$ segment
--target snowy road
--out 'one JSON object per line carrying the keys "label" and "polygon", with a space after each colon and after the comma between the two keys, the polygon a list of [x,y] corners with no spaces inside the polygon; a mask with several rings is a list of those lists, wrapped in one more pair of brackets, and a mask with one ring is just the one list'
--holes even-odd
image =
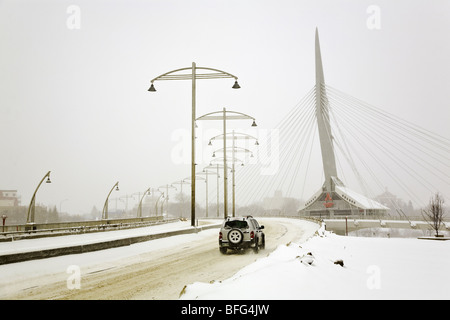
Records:
{"label": "snowy road", "polygon": [[130,246],[87,253],[11,264],[0,266],[0,298],[5,299],[177,299],[184,286],[196,281],[207,282],[227,279],[244,267],[259,258],[264,257],[279,245],[294,241],[301,242],[306,240],[318,229],[318,225],[311,222],[292,219],[267,219],[259,219],[261,224],[265,225],[266,241],[266,249],[257,254],[252,253],[220,255],[218,248],[218,229],[205,230],[197,234],[182,235],[135,244]]}

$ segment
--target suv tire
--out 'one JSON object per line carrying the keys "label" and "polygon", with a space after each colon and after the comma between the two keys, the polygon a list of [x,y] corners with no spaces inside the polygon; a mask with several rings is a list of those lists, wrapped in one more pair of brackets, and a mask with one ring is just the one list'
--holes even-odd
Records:
{"label": "suv tire", "polygon": [[255,245],[253,249],[255,253],[258,253],[259,251],[259,239],[255,237]]}
{"label": "suv tire", "polygon": [[235,245],[239,244],[243,241],[244,237],[242,231],[241,231],[238,229],[232,229],[228,234],[228,239],[231,243]]}

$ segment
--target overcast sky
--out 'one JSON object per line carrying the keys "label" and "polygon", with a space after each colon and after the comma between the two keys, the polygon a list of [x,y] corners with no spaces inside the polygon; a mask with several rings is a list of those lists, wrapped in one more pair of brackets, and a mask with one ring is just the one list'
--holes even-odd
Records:
{"label": "overcast sky", "polygon": [[[272,128],[314,85],[314,31],[319,29],[326,83],[331,86],[446,137],[450,137],[450,89],[450,1],[322,1],[210,0],[206,1],[164,0],[82,1],[0,0],[0,189],[17,189],[22,198],[22,205],[28,205],[35,188],[47,171],[51,170],[52,184],[41,186],[36,201],[45,205],[55,205],[71,213],[89,213],[94,205],[101,210],[107,194],[115,182],[119,180],[119,196],[140,192],[190,176],[189,163],[183,163],[180,147],[185,139],[190,139],[191,86],[189,81],[155,81],[156,93],[147,92],[151,80],[160,74],[193,64],[223,70],[239,77],[240,90],[232,90],[233,79],[205,80],[197,82],[197,116],[225,108],[251,115],[257,119],[259,128]],[[201,142],[220,132],[208,125],[208,137],[199,137]],[[190,155],[188,140],[185,152]]]}

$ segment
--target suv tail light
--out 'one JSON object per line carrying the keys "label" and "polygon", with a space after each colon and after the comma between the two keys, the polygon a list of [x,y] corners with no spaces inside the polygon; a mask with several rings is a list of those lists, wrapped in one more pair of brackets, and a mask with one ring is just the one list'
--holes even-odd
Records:
{"label": "suv tail light", "polygon": [[254,231],[251,231],[250,236],[251,239],[254,239]]}
{"label": "suv tail light", "polygon": [[219,232],[219,240],[223,239],[222,238],[222,232]]}

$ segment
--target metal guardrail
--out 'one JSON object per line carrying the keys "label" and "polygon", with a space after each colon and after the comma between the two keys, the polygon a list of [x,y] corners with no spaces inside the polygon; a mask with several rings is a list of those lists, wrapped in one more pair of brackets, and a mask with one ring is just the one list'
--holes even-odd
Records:
{"label": "metal guardrail", "polygon": [[[100,220],[93,220],[73,222],[67,222],[43,224],[8,226],[11,227],[21,227],[16,231],[12,231],[0,232],[0,241],[10,241],[14,240],[56,236],[106,231],[135,228],[143,227],[175,221],[179,219],[165,219],[162,216],[158,217],[154,217],[122,219]],[[60,225],[64,227],[60,227],[46,228],[46,226],[58,226]]]}

